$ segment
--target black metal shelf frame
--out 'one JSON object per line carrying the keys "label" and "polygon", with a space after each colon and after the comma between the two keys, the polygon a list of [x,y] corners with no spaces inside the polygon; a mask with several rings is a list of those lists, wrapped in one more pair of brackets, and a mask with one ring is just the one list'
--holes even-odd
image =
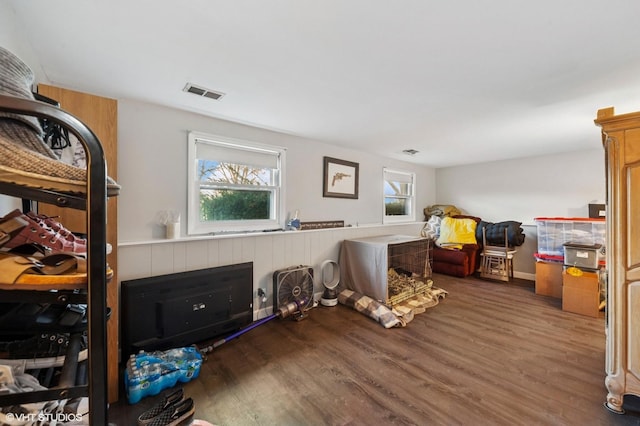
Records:
{"label": "black metal shelf frame", "polygon": [[[0,406],[17,403],[71,398],[88,395],[91,424],[108,424],[107,377],[107,338],[106,327],[107,315],[106,296],[107,274],[106,251],[106,222],[107,182],[105,157],[103,149],[97,137],[88,127],[75,117],[59,108],[42,102],[5,96],[0,96],[0,111],[44,118],[56,123],[72,132],[85,148],[87,160],[87,185],[86,196],[34,189],[4,182],[0,184],[0,194],[8,195],[80,210],[86,210],[87,228],[87,290],[86,297],[88,321],[88,372],[89,382],[87,386],[70,386],[63,389],[51,389],[46,391],[0,396]],[[5,290],[0,293],[4,297],[8,293],[21,292],[21,290]],[[24,292],[25,298],[33,296],[33,291]],[[73,299],[83,295],[73,295]]]}

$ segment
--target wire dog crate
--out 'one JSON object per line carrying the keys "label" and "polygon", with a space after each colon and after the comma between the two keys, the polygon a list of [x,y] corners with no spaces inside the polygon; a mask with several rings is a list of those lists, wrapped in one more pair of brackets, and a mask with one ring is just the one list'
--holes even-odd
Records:
{"label": "wire dog crate", "polygon": [[387,299],[385,304],[392,306],[402,302],[416,295],[423,294],[432,287],[432,273],[431,266],[432,262],[431,241],[427,239],[421,239],[419,240],[409,241],[396,244],[389,244],[387,253],[388,253]]}
{"label": "wire dog crate", "polygon": [[393,306],[416,295],[424,293],[432,286],[431,276],[432,254],[430,239],[403,235],[381,235],[354,239],[348,239],[343,241],[340,254],[341,278],[346,288],[367,296],[388,306]]}

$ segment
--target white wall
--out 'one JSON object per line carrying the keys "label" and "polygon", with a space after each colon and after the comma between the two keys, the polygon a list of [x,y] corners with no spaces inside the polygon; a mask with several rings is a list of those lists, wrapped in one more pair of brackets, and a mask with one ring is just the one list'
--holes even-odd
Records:
{"label": "white wall", "polygon": [[[20,31],[16,24],[18,21],[12,8],[7,2],[0,0],[0,45],[13,53],[27,63],[34,72],[36,81],[42,81],[43,74],[40,64],[31,48],[20,35]],[[7,212],[17,209],[21,209],[21,204],[20,199],[6,196],[0,196],[0,216],[2,216]]]}
{"label": "white wall", "polygon": [[480,217],[489,222],[497,222],[507,220],[521,221],[526,234],[525,243],[518,251],[513,268],[521,273],[530,274],[535,273],[535,262],[533,256],[537,248],[535,217],[588,217],[588,203],[604,203],[606,191],[605,184],[605,164],[599,129],[594,126],[593,150],[550,155],[438,169],[436,173],[436,199],[438,204],[453,204],[467,213]]}
{"label": "white wall", "polygon": [[13,53],[19,57],[26,63],[27,63],[34,73],[37,82],[42,82],[45,76],[36,54],[21,33],[21,28],[15,25],[19,22],[11,5],[6,1],[0,0],[0,45]]}
{"label": "white wall", "polygon": [[[272,307],[272,275],[275,270],[300,264],[311,265],[315,270],[316,292],[322,290],[318,268],[324,260],[337,260],[342,239],[385,234],[404,234],[418,236],[422,225],[422,208],[435,201],[435,170],[407,163],[391,160],[298,137],[238,124],[138,101],[120,100],[118,104],[118,183],[123,186],[118,200],[119,246],[119,280],[126,280],[249,261],[254,262],[254,319],[264,316]],[[186,222],[182,227],[181,239],[166,240],[163,226],[157,223],[157,213],[161,210],[176,210],[186,219],[187,195],[187,133],[192,130],[280,146],[287,148],[286,206],[288,211],[299,210],[302,221],[329,220],[344,220],[349,228],[330,230],[249,234],[234,236],[211,236],[189,237],[185,236]],[[417,175],[417,222],[405,225],[382,226],[382,166],[412,171]],[[359,200],[322,198],[323,156],[329,156],[360,163]],[[266,288],[269,299],[266,306],[260,306],[255,289]]]}
{"label": "white wall", "polygon": [[[184,221],[187,216],[187,133],[192,130],[286,147],[287,151],[285,202],[289,213],[299,209],[301,221],[332,220],[344,220],[347,225],[382,224],[382,170],[384,166],[416,172],[417,178],[417,205],[416,220],[423,221],[422,209],[435,201],[435,169],[389,159],[303,138],[212,118],[161,106],[130,100],[118,100],[118,181],[122,186],[119,202],[119,238],[121,242],[146,241],[164,237],[164,228],[157,223],[156,214],[162,210],[177,210]],[[322,198],[323,156],[329,156],[359,163],[359,199]],[[182,235],[185,236],[186,224],[182,224]]]}

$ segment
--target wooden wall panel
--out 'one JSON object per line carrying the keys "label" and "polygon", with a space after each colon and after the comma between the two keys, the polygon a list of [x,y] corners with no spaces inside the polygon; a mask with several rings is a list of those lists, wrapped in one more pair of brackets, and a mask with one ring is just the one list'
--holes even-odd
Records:
{"label": "wooden wall panel", "polygon": [[[627,223],[626,223],[628,235],[626,242],[628,245],[627,253],[628,257],[627,262],[628,269],[636,269],[640,268],[640,226],[637,225],[640,224],[640,197],[630,195],[627,199]],[[627,170],[628,174],[626,182],[628,186],[627,194],[638,194],[640,191],[640,165],[640,161],[639,163],[629,166]]]}
{"label": "wooden wall panel", "polygon": [[[95,133],[102,145],[106,157],[108,175],[117,181],[117,101],[115,100],[70,90],[47,85],[39,84],[38,93],[58,101],[61,108],[78,118]],[[107,289],[107,304],[111,309],[111,315],[107,325],[108,394],[108,402],[114,402],[118,400],[119,379],[118,368],[119,326],[117,261],[118,257],[117,252],[118,239],[117,232],[117,197],[110,197],[107,204],[107,242],[112,245],[112,253],[107,256],[108,265],[114,270],[114,276]],[[37,212],[51,216],[59,216],[61,223],[70,230],[76,232],[86,232],[86,212],[77,210],[60,208],[56,206],[39,203]]]}
{"label": "wooden wall panel", "polygon": [[640,129],[630,129],[625,132],[625,141],[627,142],[625,145],[625,163],[629,164],[640,161]]}

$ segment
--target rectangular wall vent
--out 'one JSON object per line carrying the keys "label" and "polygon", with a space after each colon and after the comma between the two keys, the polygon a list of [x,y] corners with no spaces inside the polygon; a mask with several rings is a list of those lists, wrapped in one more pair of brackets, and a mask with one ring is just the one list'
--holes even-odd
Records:
{"label": "rectangular wall vent", "polygon": [[224,96],[224,93],[219,92],[194,85],[190,83],[187,83],[183,90],[183,91],[212,99],[217,100]]}

